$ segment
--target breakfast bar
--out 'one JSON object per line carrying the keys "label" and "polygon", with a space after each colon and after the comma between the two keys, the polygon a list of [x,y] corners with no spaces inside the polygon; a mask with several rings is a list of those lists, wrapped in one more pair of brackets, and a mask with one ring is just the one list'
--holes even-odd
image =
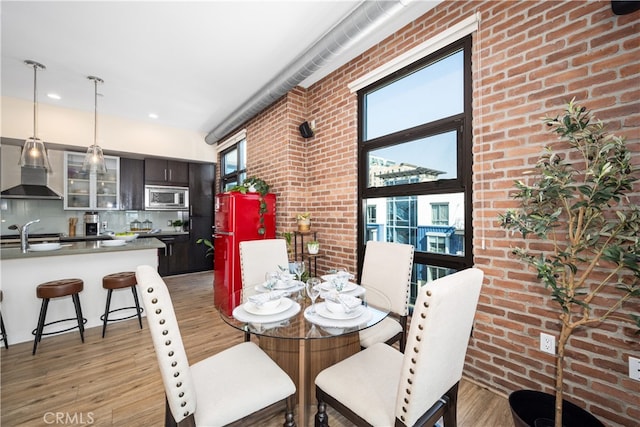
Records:
{"label": "breakfast bar", "polygon": [[[134,271],[139,264],[158,266],[158,250],[166,245],[156,238],[137,239],[120,246],[107,246],[101,241],[91,241],[62,244],[58,249],[22,252],[19,247],[2,247],[0,251],[1,265],[0,286],[3,291],[2,313],[10,344],[34,340],[32,333],[37,324],[41,301],[36,296],[36,288],[39,284],[49,281],[67,278],[81,279],[84,283],[84,290],[79,294],[84,318],[88,319],[85,328],[103,325],[100,317],[104,312],[107,291],[102,287],[102,278],[108,274],[126,271]],[[47,320],[63,319],[76,317],[70,296],[52,302],[49,306]],[[111,302],[111,308],[131,306],[131,292],[114,292]]]}

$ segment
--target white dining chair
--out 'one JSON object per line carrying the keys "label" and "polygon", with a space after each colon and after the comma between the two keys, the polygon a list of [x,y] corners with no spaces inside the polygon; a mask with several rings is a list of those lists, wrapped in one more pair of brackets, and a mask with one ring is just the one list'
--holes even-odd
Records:
{"label": "white dining chair", "polygon": [[168,288],[153,266],[143,265],[136,268],[136,277],[147,316],[147,320],[158,362],[166,396],[165,426],[222,426],[242,419],[267,407],[281,404],[286,408],[284,425],[290,427],[295,426],[293,415],[293,401],[296,388],[289,376],[254,343],[246,342],[234,346],[194,364],[189,365]]}
{"label": "white dining chair", "polygon": [[[367,348],[378,342],[390,344],[399,342],[400,351],[404,352],[406,341],[406,329],[409,312],[409,301],[414,249],[413,245],[391,242],[367,241],[360,283],[364,288],[375,288],[389,298],[391,305],[390,315],[374,326],[360,331],[360,343],[362,348]],[[366,297],[369,303],[376,303],[373,293]]]}
{"label": "white dining chair", "polygon": [[328,427],[327,404],[357,425],[386,426],[432,426],[442,416],[445,427],[455,427],[457,420],[457,393],[483,278],[483,272],[476,268],[470,268],[425,284],[419,289],[409,330],[406,350],[404,354],[384,343],[378,343],[320,372],[315,379],[318,408],[315,427]]}
{"label": "white dining chair", "polygon": [[245,293],[245,297],[255,293],[255,286],[264,282],[266,273],[272,271],[279,271],[281,267],[288,270],[289,264],[286,243],[285,239],[261,239],[259,240],[244,241],[239,243],[242,287]]}

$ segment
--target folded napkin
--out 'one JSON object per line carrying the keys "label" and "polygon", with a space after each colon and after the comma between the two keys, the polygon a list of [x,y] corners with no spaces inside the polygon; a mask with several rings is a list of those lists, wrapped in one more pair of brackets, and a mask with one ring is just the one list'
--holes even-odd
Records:
{"label": "folded napkin", "polygon": [[361,305],[362,302],[360,298],[355,297],[351,295],[345,294],[340,293],[334,290],[321,293],[322,298],[333,302],[342,304],[346,308],[350,311],[357,307]]}
{"label": "folded napkin", "polygon": [[270,292],[262,293],[249,296],[248,300],[257,306],[260,306],[267,302],[271,300],[276,300],[282,298],[285,292],[279,291],[272,291]]}

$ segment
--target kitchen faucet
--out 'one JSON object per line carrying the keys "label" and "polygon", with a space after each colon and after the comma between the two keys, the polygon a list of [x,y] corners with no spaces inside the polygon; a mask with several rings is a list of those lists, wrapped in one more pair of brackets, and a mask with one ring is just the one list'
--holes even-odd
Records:
{"label": "kitchen faucet", "polygon": [[31,224],[35,223],[40,222],[40,219],[36,219],[28,222],[22,226],[18,225],[13,225],[9,226],[9,229],[14,230],[18,230],[20,234],[21,248],[21,253],[26,253],[28,248],[28,229]]}

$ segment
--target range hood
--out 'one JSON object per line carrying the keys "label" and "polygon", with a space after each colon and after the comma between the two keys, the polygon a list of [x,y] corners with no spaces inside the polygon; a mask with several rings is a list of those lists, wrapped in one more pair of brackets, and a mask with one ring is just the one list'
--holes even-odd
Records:
{"label": "range hood", "polygon": [[21,184],[10,188],[1,192],[0,198],[5,199],[34,199],[57,200],[62,200],[61,196],[47,186],[47,172],[45,169],[26,167],[21,167]]}

